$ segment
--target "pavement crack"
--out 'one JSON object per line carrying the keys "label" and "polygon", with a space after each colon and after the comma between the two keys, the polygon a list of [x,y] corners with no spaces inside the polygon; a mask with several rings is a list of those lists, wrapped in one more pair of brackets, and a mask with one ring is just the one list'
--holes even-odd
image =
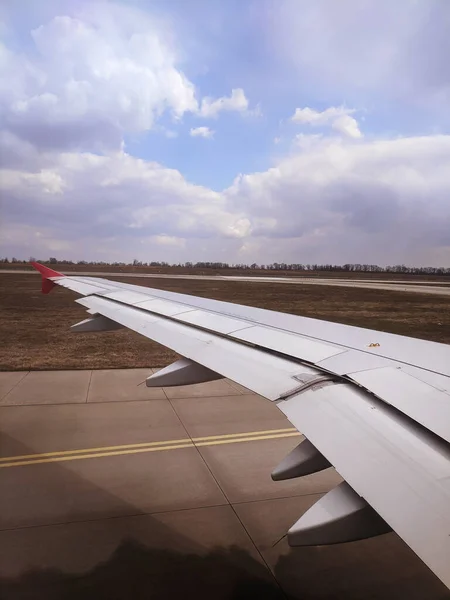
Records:
{"label": "pavement crack", "polygon": [[5,395],[0,398],[0,402],[4,403],[3,402],[12,392],[25,378],[29,375],[30,371],[27,371],[24,375],[24,376],[19,379]]}
{"label": "pavement crack", "polygon": [[91,383],[93,375],[93,370],[91,370],[87,389],[86,398],[85,403],[88,403],[89,394],[91,385]]}

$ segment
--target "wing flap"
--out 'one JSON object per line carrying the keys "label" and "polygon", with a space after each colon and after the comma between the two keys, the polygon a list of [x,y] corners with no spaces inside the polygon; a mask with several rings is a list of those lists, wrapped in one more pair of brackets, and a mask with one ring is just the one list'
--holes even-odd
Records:
{"label": "wing flap", "polygon": [[278,406],[288,418],[335,467],[340,474],[378,513],[440,578],[446,585],[450,587],[450,488],[448,484],[450,475],[450,453],[448,445],[382,402],[349,384],[332,384],[279,402]]}

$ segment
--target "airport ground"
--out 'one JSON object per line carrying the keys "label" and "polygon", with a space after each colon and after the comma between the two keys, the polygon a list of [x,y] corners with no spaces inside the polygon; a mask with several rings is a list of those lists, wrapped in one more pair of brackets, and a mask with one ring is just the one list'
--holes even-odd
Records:
{"label": "airport ground", "polygon": [[295,480],[273,483],[269,472],[302,439],[274,404],[227,380],[187,387],[150,389],[140,384],[152,369],[0,372],[0,596],[1,600],[121,599],[167,600],[185,598],[228,600],[237,599],[445,600],[449,592],[394,533],[348,544],[324,547],[289,548],[285,536],[287,529],[321,496],[341,481],[333,469]]}
{"label": "airport ground", "polygon": [[[39,275],[10,273],[0,275],[0,370],[161,367],[169,363],[174,357],[173,353],[133,332],[125,330],[94,335],[69,333],[70,326],[86,317],[85,310],[73,301],[78,297],[67,289],[55,288],[50,295],[41,295]],[[207,297],[315,318],[323,319],[450,344],[450,311],[449,296],[433,294],[410,293],[407,288],[400,291],[394,290],[317,285],[283,284],[267,281],[252,282],[231,280],[178,279],[134,277],[128,279],[122,276],[119,281]]]}
{"label": "airport ground", "polygon": [[[100,264],[69,264],[56,262],[52,264],[44,263],[60,272],[70,274],[80,272],[85,272],[92,275],[96,272],[104,272],[120,274],[153,275],[228,276],[269,277],[273,278],[288,277],[301,279],[305,277],[363,280],[381,280],[385,281],[398,280],[404,282],[409,281],[414,282],[422,280],[428,282],[433,281],[450,283],[450,274],[421,273],[423,274],[365,271],[338,271],[278,269],[244,268],[229,267],[227,268],[176,266],[157,266]],[[33,267],[28,263],[0,263],[0,272],[19,271],[34,271]]]}
{"label": "airport ground", "polygon": [[[328,599],[353,600],[442,600],[450,598],[449,592],[396,534],[330,547],[289,548],[284,533],[312,504],[341,480],[333,469],[292,481],[272,482],[270,472],[302,438],[275,405],[228,380],[177,388],[147,388],[141,383],[158,366],[166,365],[174,357],[170,352],[127,330],[95,335],[69,334],[70,325],[86,317],[83,309],[74,302],[76,295],[62,288],[41,296],[39,279],[25,274],[0,275],[0,465],[0,600],[129,599],[164,600],[174,598],[219,599],[275,598],[297,600]],[[130,282],[385,330],[450,343],[450,318],[447,297],[370,289],[226,281],[150,279],[132,278]]]}

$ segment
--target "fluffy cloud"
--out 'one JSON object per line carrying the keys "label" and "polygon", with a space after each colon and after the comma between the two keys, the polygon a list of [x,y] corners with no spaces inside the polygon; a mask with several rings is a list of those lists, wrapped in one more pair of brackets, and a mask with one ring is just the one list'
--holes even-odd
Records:
{"label": "fluffy cloud", "polygon": [[[249,226],[242,211],[228,211],[224,196],[211,190],[188,183],[178,171],[119,152],[105,156],[83,153],[66,153],[54,156],[51,168],[42,168],[34,172],[12,169],[3,169],[0,173],[4,203],[2,209],[2,218],[16,228],[23,222],[37,230],[53,231],[73,244],[73,251],[80,247],[79,240],[91,236],[101,242],[120,239],[122,251],[126,251],[130,241],[154,236],[154,241],[160,244],[173,245],[174,238],[208,238],[214,236],[239,238],[249,234]],[[43,165],[47,159],[43,155]]]}
{"label": "fluffy cloud", "polygon": [[[450,157],[450,136],[428,136],[379,141],[358,141],[317,138],[267,171],[238,177],[231,188],[224,193],[235,208],[245,206],[248,214],[252,215],[252,239],[272,239],[271,254],[279,245],[292,261],[318,260],[344,262],[391,262],[396,261],[409,263],[450,259],[450,207],[448,200],[450,189],[450,176],[446,164]],[[261,252],[266,255],[265,244],[261,244]]]}
{"label": "fluffy cloud", "polygon": [[358,138],[362,137],[362,134],[357,123],[356,119],[348,115],[343,115],[335,119],[332,123],[332,128],[344,135],[354,138]]}
{"label": "fluffy cloud", "polygon": [[194,137],[213,138],[215,132],[208,127],[204,126],[199,126],[201,127],[191,128],[190,131],[190,136]]}
{"label": "fluffy cloud", "polygon": [[[254,114],[242,88],[234,88],[230,95],[203,98],[185,72],[186,63],[165,23],[126,5],[82,3],[79,12],[57,17],[34,29],[28,45],[18,52],[0,45],[0,190],[2,229],[0,254],[25,256],[57,254],[72,258],[190,260],[326,262],[359,262],[435,264],[450,262],[450,136],[362,137],[353,109],[336,106],[320,111],[310,106],[296,109],[292,121],[301,129],[289,151],[278,137],[278,157],[271,167],[238,176],[226,190],[192,184],[180,171],[124,152],[123,137],[152,129],[172,138],[178,133],[180,120],[188,118],[191,136],[211,137],[213,131],[195,119],[215,119],[225,113]],[[449,97],[450,80],[430,29],[430,21],[443,48],[448,44],[433,1],[411,3],[408,20],[394,2],[368,0],[358,12],[348,0],[310,2],[281,0],[271,18],[271,37],[290,74],[280,70],[280,78],[305,82],[317,97],[350,98],[359,85],[375,97],[387,89],[399,98],[438,102]],[[277,101],[248,145],[235,153],[240,159],[248,150],[256,155],[252,164],[266,165],[267,156],[260,151],[267,133],[273,140],[270,118],[281,114],[276,73],[271,73],[271,90]],[[223,181],[221,167],[234,149],[231,134],[220,154],[214,155],[214,174]],[[182,143],[193,144],[188,136],[180,137],[175,145],[184,165],[191,159]],[[295,105],[286,99],[282,110],[289,115]],[[228,73],[223,79],[233,82],[242,78]],[[364,106],[364,102],[351,100],[351,106]],[[418,66],[415,73],[408,51]],[[328,89],[345,91],[326,95]],[[218,143],[207,146],[217,152]],[[264,88],[269,77],[264,69]],[[196,144],[199,153],[206,148]]]}
{"label": "fluffy cloud", "polygon": [[[0,91],[0,101],[3,111],[3,127],[18,137],[40,148],[120,149],[124,132],[135,132],[150,129],[158,117],[168,109],[176,119],[188,111],[197,111],[197,103],[194,86],[177,67],[175,56],[150,18],[124,11],[116,5],[110,5],[108,11],[102,11],[97,8],[84,12],[80,17],[58,16],[32,32],[36,53],[27,57],[6,52],[1,68],[1,78],[9,82],[8,89]],[[125,14],[128,20],[118,26]]]}
{"label": "fluffy cloud", "polygon": [[306,124],[314,126],[330,126],[335,130],[344,135],[354,138],[361,138],[362,134],[355,118],[349,116],[355,112],[355,109],[348,109],[344,107],[330,107],[322,111],[318,111],[308,107],[302,108],[297,108],[291,119],[294,123],[301,124]]}
{"label": "fluffy cloud", "polygon": [[[430,136],[377,141],[330,138],[314,136],[267,171],[239,176],[228,189],[219,192],[189,183],[178,171],[119,152],[108,156],[74,153],[59,154],[49,167],[49,157],[43,154],[32,172],[10,167],[0,173],[4,202],[2,213],[8,232],[13,232],[15,241],[22,240],[22,253],[37,254],[44,249],[75,257],[148,258],[150,251],[166,260],[206,259],[266,261],[279,260],[298,262],[332,261],[341,262],[376,262],[437,263],[450,261],[450,172],[450,136]],[[2,241],[11,248],[11,236]]]}
{"label": "fluffy cloud", "polygon": [[171,42],[171,37],[163,23],[145,13],[112,3],[98,5],[94,3],[73,16],[57,16],[32,31],[31,38],[34,45],[27,53],[12,52],[0,44],[0,128],[20,141],[45,150],[63,150],[116,151],[122,148],[124,135],[138,133],[152,129],[163,114],[168,114],[176,122],[187,113],[213,119],[223,111],[247,112],[248,102],[243,89],[233,89],[230,96],[213,99],[208,96],[199,101],[198,91],[180,68],[180,59]]}
{"label": "fluffy cloud", "polygon": [[199,115],[206,118],[216,118],[221,111],[234,111],[243,113],[247,111],[249,106],[249,103],[242,88],[237,89],[233,89],[230,97],[222,97],[214,100],[214,99],[207,97],[202,100],[199,112]]}

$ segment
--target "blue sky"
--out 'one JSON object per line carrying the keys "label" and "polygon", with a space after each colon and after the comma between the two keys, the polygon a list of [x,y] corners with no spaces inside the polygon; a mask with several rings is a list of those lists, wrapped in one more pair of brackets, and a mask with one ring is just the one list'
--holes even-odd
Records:
{"label": "blue sky", "polygon": [[370,0],[366,2],[323,0],[175,0],[111,2],[52,0],[42,3],[25,0],[0,8],[2,44],[0,48],[0,136],[3,233],[0,252],[22,256],[60,253],[72,258],[113,260],[154,257],[164,260],[290,261],[295,262],[359,262],[441,264],[450,262],[449,133],[450,68],[448,64],[450,5],[442,0]]}

